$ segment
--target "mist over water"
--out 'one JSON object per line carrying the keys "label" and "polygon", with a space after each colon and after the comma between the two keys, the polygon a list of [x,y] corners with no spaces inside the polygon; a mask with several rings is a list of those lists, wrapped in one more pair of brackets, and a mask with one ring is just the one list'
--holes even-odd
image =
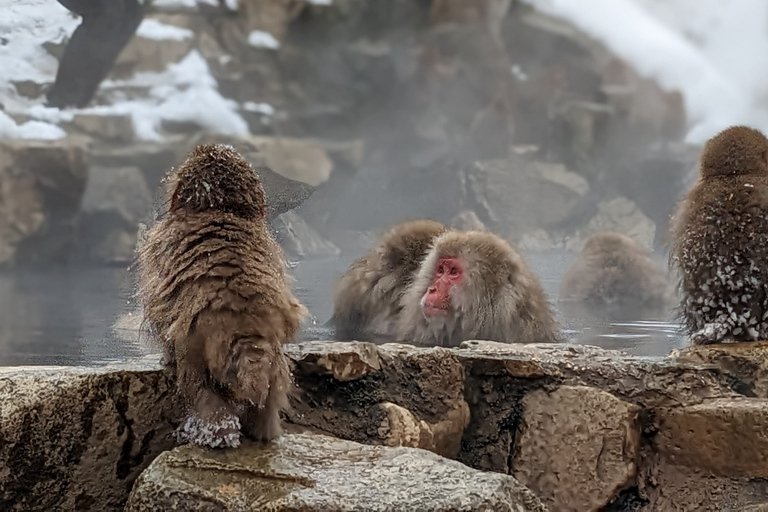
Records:
{"label": "mist over water", "polygon": [[[0,366],[31,365],[92,365],[157,352],[143,333],[140,337],[136,331],[115,329],[114,324],[121,316],[133,309],[131,278],[124,268],[73,269],[66,270],[28,270],[0,276]],[[677,325],[660,319],[638,317],[632,321],[612,322],[586,317],[568,317],[558,307],[557,314],[568,342],[593,345],[644,356],[663,356],[684,343],[678,334]],[[350,253],[336,259],[311,259],[299,262],[293,269],[296,294],[309,308],[314,318],[306,323],[299,337],[300,341],[333,339],[333,331],[323,326],[333,313],[332,292],[335,280],[359,254]],[[541,280],[555,307],[559,282],[565,269],[575,256],[564,252],[525,253],[526,259]]]}

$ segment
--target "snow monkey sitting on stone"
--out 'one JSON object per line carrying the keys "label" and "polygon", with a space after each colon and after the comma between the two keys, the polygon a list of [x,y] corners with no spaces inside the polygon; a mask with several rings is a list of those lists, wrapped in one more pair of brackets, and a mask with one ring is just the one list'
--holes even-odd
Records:
{"label": "snow monkey sitting on stone", "polygon": [[499,237],[487,231],[447,231],[436,238],[401,301],[402,311],[399,316],[398,337],[401,341],[427,345],[455,346],[466,340],[487,340],[512,343],[549,342],[561,340],[561,336],[550,305],[538,279],[512,247]]}
{"label": "snow monkey sitting on stone", "polygon": [[761,132],[748,127],[739,126],[726,129],[707,142],[701,156],[699,180],[681,203],[673,221],[670,262],[679,268],[681,296],[680,311],[683,323],[694,344],[749,341],[768,339],[768,202],[768,140]]}
{"label": "snow monkey sitting on stone", "polygon": [[191,409],[179,433],[180,440],[215,447],[234,447],[239,444],[241,432],[251,439],[266,441],[281,435],[280,413],[286,406],[291,377],[282,346],[292,340],[306,311],[291,292],[281,248],[268,232],[264,192],[259,178],[249,164],[229,145],[203,145],[195,148],[180,168],[169,176],[169,209],[167,215],[149,230],[139,254],[140,296],[149,326],[160,337],[167,361],[176,367],[178,391]]}

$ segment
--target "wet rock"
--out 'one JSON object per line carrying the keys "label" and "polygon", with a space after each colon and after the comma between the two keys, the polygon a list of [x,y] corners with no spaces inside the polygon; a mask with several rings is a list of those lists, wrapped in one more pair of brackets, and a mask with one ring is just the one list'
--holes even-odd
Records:
{"label": "wet rock", "polygon": [[186,155],[186,149],[182,143],[182,139],[171,139],[161,143],[149,142],[134,143],[130,145],[110,145],[100,144],[92,149],[90,160],[94,167],[114,168],[137,167],[142,173],[147,185],[151,191],[159,191],[162,179],[171,167],[179,165]]}
{"label": "wet rock", "polygon": [[21,264],[65,262],[68,258],[74,241],[78,210],[88,177],[87,142],[83,139],[68,137],[57,141],[9,140],[0,143],[0,265],[13,263]]}
{"label": "wet rock", "polygon": [[272,226],[276,233],[276,238],[288,255],[293,258],[302,259],[314,257],[334,257],[340,254],[339,248],[329,241],[325,239],[299,215],[293,211],[289,211],[280,215],[272,222]]}
{"label": "wet rock", "polygon": [[0,507],[4,510],[113,510],[122,508],[128,490],[141,471],[161,452],[174,446],[172,434],[181,411],[174,397],[175,385],[157,364],[158,355],[129,363],[98,369],[73,368],[25,367],[0,369],[0,438]]}
{"label": "wet rock", "polygon": [[581,176],[567,170],[563,165],[531,160],[525,157],[514,156],[509,159],[479,162],[467,171],[468,191],[472,201],[504,236],[516,239],[527,229],[555,226],[567,220],[581,199],[589,190],[589,185]]}
{"label": "wet rock", "polygon": [[539,500],[511,476],[480,472],[422,450],[403,448],[373,447],[314,434],[290,434],[266,446],[248,442],[235,451],[214,451],[185,446],[163,454],[142,474],[132,492],[125,509],[129,512],[198,509],[202,506],[214,510],[286,510],[299,511],[322,510],[489,510],[546,511]]}
{"label": "wet rock", "polygon": [[716,399],[683,408],[657,410],[658,433],[653,438],[654,446],[658,454],[671,464],[689,467],[706,474],[735,478],[768,478],[768,459],[764,456],[768,451],[768,399],[744,398],[740,399]]}
{"label": "wet rock", "polygon": [[531,489],[553,510],[574,511],[603,509],[619,491],[632,485],[637,472],[636,461],[640,446],[639,407],[620,400],[608,393],[593,388],[580,386],[563,386],[550,393],[540,390],[529,393],[523,400],[523,413],[520,437],[517,441],[519,449],[514,458],[512,474]]}
{"label": "wet rock", "polygon": [[126,114],[76,114],[72,119],[71,124],[74,129],[84,134],[104,141],[119,142],[124,143],[133,141],[135,137],[135,133],[131,116]]}
{"label": "wet rock", "polygon": [[[455,457],[461,446],[461,440],[468,418],[468,407],[463,395],[463,369],[458,359],[443,349],[429,349],[421,350],[405,345],[389,344],[378,347],[369,344],[312,342],[286,346],[286,353],[296,364],[295,378],[300,392],[294,397],[289,417],[292,423],[310,427],[346,439],[377,444],[405,443],[434,450],[438,454]],[[311,404],[323,404],[320,408]]]}
{"label": "wet rock", "polygon": [[93,167],[90,172],[90,177],[83,199],[80,237],[81,241],[81,250],[87,259],[103,263],[130,263],[135,255],[134,251],[137,243],[137,229],[139,222],[148,219],[152,212],[152,196],[140,170],[134,167],[116,168],[105,168]]}
{"label": "wet rock", "polygon": [[714,368],[733,379],[733,387],[746,396],[754,396],[768,399],[768,342],[758,342],[756,343],[734,343],[699,346],[689,346],[675,351],[669,356],[670,360],[685,364],[690,364],[705,368]]}

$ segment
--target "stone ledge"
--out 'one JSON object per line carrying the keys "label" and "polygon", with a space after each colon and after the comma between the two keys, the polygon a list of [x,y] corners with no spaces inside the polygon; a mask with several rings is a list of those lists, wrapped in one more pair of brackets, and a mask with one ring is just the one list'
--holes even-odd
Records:
{"label": "stone ledge", "polygon": [[510,476],[481,472],[423,450],[369,446],[316,434],[286,434],[281,439],[266,446],[247,442],[237,450],[217,451],[191,446],[183,446],[160,455],[140,477],[130,496],[125,511],[130,512],[200,509],[203,503],[206,509],[251,511],[268,509],[273,511],[354,510],[466,510],[538,512],[547,510],[533,493]]}
{"label": "stone ledge", "polygon": [[[472,468],[516,475],[548,504],[576,503],[563,485],[577,481],[591,489],[578,506],[599,508],[614,503],[635,503],[633,510],[683,509],[732,510],[768,502],[768,486],[758,447],[765,445],[765,399],[752,396],[761,393],[765,343],[691,348],[663,359],[637,358],[618,352],[576,345],[508,345],[486,342],[467,342],[459,349],[421,348],[400,344],[310,342],[287,346],[297,389],[287,421],[323,434],[371,445],[423,448],[457,460]],[[53,509],[110,509],[122,507],[137,476],[158,454],[173,447],[172,434],[183,412],[174,394],[172,377],[156,355],[98,368],[0,368],[0,508]],[[546,467],[558,467],[559,486]],[[702,490],[698,495],[684,489]]]}

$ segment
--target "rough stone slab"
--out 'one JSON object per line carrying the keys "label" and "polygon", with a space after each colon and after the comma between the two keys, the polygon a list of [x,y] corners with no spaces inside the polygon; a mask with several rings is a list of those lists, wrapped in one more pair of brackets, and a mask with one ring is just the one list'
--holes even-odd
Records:
{"label": "rough stone slab", "polygon": [[564,511],[596,510],[605,507],[619,491],[632,485],[637,472],[636,460],[640,444],[639,407],[620,400],[608,393],[593,388],[564,386],[551,393],[539,390],[527,394],[523,401],[524,410],[517,453],[512,464],[514,476],[531,489],[553,510]]}
{"label": "rough stone slab", "polygon": [[755,342],[753,343],[732,343],[697,346],[690,346],[674,351],[670,354],[669,359],[679,364],[695,365],[699,367],[716,369],[724,374],[732,377],[734,381],[733,387],[745,395],[763,398],[768,398],[768,342]]}
{"label": "rough stone slab", "polygon": [[508,475],[480,472],[423,450],[407,448],[374,447],[314,434],[289,434],[266,446],[248,442],[236,450],[216,451],[185,446],[160,455],[138,479],[125,508],[126,512],[166,510],[230,510],[234,511],[269,510],[314,511],[393,510],[540,511],[547,510],[534,494]]}
{"label": "rough stone slab", "polygon": [[471,341],[463,343],[455,353],[466,365],[468,373],[479,375],[505,375],[521,379],[548,379],[559,384],[578,385],[587,385],[604,390],[624,400],[646,407],[696,404],[713,397],[737,397],[744,396],[731,388],[732,380],[715,368],[660,358],[632,356],[626,353],[592,346],[569,344],[507,344],[485,341]]}
{"label": "rough stone slab", "polygon": [[353,342],[320,342],[311,344],[293,344],[285,347],[285,353],[292,359],[305,371],[328,375],[339,381],[357,380],[371,373],[379,372],[381,368],[377,348],[374,344]]}
{"label": "rough stone slab", "polygon": [[378,444],[410,446],[428,449],[444,456],[456,457],[460,450],[464,430],[469,421],[469,407],[464,398],[464,371],[461,362],[447,349],[417,348],[408,345],[390,344],[379,346],[369,343],[309,342],[286,346],[286,354],[294,361],[297,392],[292,399],[288,417],[292,423],[313,428],[349,440]]}
{"label": "rough stone slab", "polygon": [[721,476],[749,478],[768,478],[768,399],[744,398],[740,399],[717,399],[683,408],[664,409],[657,412],[658,432],[653,439],[654,446],[658,453],[672,464],[688,466],[704,473]]}
{"label": "rough stone slab", "polygon": [[172,435],[181,412],[175,398],[175,385],[157,364],[158,356],[154,356],[125,364],[96,369],[56,367],[21,367],[0,369],[0,510],[120,510],[135,478],[159,453],[174,446]]}

